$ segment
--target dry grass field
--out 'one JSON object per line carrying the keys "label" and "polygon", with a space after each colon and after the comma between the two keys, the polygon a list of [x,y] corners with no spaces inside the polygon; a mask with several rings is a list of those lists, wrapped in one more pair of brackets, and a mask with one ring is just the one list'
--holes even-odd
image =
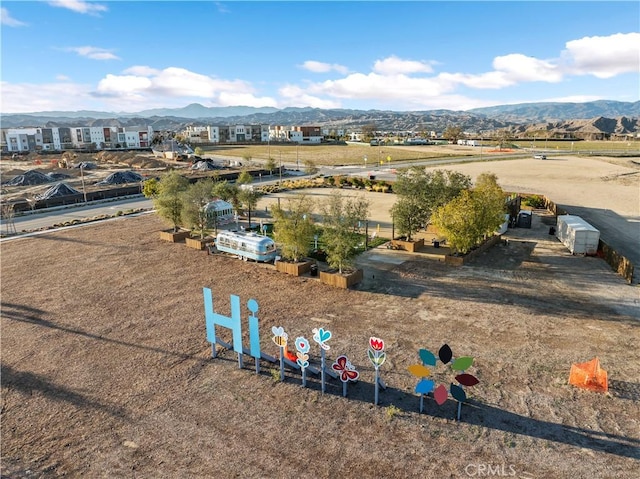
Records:
{"label": "dry grass field", "polygon": [[[640,357],[638,348],[640,295],[599,258],[572,256],[548,231],[550,217],[536,210],[532,229],[518,228],[507,231],[509,242],[498,245],[469,265],[455,268],[427,257],[379,248],[357,258],[365,279],[353,290],[334,289],[309,276],[293,277],[276,272],[272,265],[261,265],[162,242],[158,233],[167,226],[153,214],[123,218],[1,242],[1,478],[81,477],[100,478],[287,478],[410,478],[415,477],[632,478],[640,465]],[[612,218],[610,235],[621,221],[633,226],[638,216],[638,166],[626,160],[559,158],[543,163],[529,159],[454,166],[472,177],[493,170],[506,190],[546,194],[559,203]],[[291,343],[299,335],[311,339],[313,327],[331,330],[329,361],[345,353],[361,375],[342,398],[342,383],[331,378],[323,395],[318,378],[310,375],[303,389],[299,372],[287,369],[284,383],[278,380],[278,365],[263,361],[257,375],[248,356],[241,371],[234,353],[218,347],[219,357],[213,360],[205,329],[202,287],[212,288],[216,312],[230,314],[230,295],[239,295],[242,304],[244,340],[248,347],[246,300],[253,298],[259,302],[260,342],[263,352],[277,356],[270,328],[283,325]],[[422,414],[409,366],[418,362],[418,349],[435,351],[446,342],[457,356],[474,356],[470,370],[481,382],[470,389],[460,422],[455,421],[456,403],[451,398],[441,407],[429,396]],[[566,384],[571,364],[598,356],[609,377],[608,394],[585,391]],[[366,355],[370,336],[385,339],[387,359],[380,372],[388,388],[380,392],[380,405],[374,406],[374,370]],[[388,210],[394,195],[371,193],[372,225],[381,224],[381,236],[389,236]],[[441,364],[432,371],[437,384],[449,384],[454,376]],[[310,361],[318,366],[320,349],[313,342]],[[309,191],[320,199],[328,190]],[[260,208],[276,200],[263,197]],[[232,334],[220,328],[224,341]]]}
{"label": "dry grass field", "polygon": [[[547,225],[536,215],[532,230],[514,229],[509,244],[496,247],[474,264],[459,268],[381,248],[359,258],[366,278],[355,290],[339,290],[320,284],[315,277],[288,277],[268,266],[215,255],[160,241],[158,232],[167,226],[152,214],[22,238],[0,244],[2,259],[2,477],[182,478],[237,477],[275,478],[478,477],[489,470],[520,478],[631,478],[640,460],[640,365],[637,306],[631,299],[638,287],[627,286],[598,258],[571,257],[546,231]],[[277,365],[263,361],[261,374],[255,374],[249,357],[240,371],[234,353],[219,348],[220,356],[211,360],[204,327],[203,286],[212,288],[216,312],[229,314],[230,294],[258,300],[262,351],[276,355],[271,326],[283,326],[292,340],[320,326],[333,331],[328,359],[345,353],[361,375],[344,399],[340,382],[330,379],[323,395],[317,378],[310,375],[307,388],[302,388],[299,373],[287,369],[285,382],[277,380]],[[417,361],[420,347],[435,351],[446,342],[457,356],[470,355],[476,359],[469,372],[480,378],[462,409],[462,421],[455,421],[456,403],[451,399],[441,407],[428,397],[421,415],[413,377],[406,368]],[[598,356],[609,374],[610,392],[603,394],[580,390],[567,384],[570,365]],[[380,393],[380,405],[373,406],[373,370],[366,353],[370,335],[385,339],[388,358],[380,373],[388,388]],[[448,384],[453,377],[443,365],[433,370],[436,382]],[[312,346],[311,362],[317,366],[320,351]],[[246,319],[248,310],[243,306],[243,327],[248,345]]]}

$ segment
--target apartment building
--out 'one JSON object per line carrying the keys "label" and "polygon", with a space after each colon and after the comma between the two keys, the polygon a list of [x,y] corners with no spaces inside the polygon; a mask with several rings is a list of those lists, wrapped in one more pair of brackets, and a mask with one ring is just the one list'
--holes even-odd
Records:
{"label": "apartment building", "polygon": [[207,143],[265,143],[270,141],[277,142],[310,143],[321,143],[324,138],[321,128],[314,126],[291,126],[269,125],[234,125],[230,126],[189,126],[179,134],[190,144]]}
{"label": "apartment building", "polygon": [[78,149],[97,150],[117,148],[149,148],[153,134],[153,127],[138,127],[70,127],[34,128],[11,128],[2,130],[2,151],[16,152],[35,151],[61,151],[67,149]]}

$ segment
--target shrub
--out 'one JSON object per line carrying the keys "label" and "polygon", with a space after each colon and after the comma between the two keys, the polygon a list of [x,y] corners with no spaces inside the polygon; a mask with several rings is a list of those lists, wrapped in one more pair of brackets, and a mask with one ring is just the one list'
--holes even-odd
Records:
{"label": "shrub", "polygon": [[545,206],[545,202],[544,198],[538,195],[534,195],[527,197],[524,202],[524,204],[529,206],[533,208],[544,208]]}

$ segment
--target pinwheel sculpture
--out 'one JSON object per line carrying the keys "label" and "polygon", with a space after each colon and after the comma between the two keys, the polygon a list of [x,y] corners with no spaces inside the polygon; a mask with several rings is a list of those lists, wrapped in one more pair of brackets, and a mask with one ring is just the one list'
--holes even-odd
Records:
{"label": "pinwheel sculpture", "polygon": [[[431,351],[424,349],[419,349],[419,357],[422,363],[411,365],[408,369],[412,374],[420,379],[415,388],[416,393],[420,394],[420,412],[423,412],[423,404],[424,396],[432,392],[435,400],[438,405],[444,404],[447,400],[450,394],[458,402],[457,419],[460,420],[461,410],[462,403],[466,401],[467,397],[463,386],[470,387],[479,383],[479,380],[474,376],[464,372],[473,365],[474,358],[467,356],[459,357],[453,360],[453,353],[450,347],[446,344],[439,349],[437,358]],[[450,363],[450,369],[454,372],[456,380],[458,384],[450,383],[449,389],[443,384],[436,386],[435,381],[429,378],[431,371],[428,366],[436,367],[438,359],[445,365]]]}

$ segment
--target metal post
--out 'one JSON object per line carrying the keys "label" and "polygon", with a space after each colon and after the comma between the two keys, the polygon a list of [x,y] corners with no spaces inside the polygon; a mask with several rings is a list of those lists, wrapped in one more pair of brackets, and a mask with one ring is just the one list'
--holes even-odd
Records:
{"label": "metal post", "polygon": [[368,220],[365,220],[365,251],[369,250],[368,249]]}
{"label": "metal post", "polygon": [[85,185],[83,170],[83,165],[81,162],[80,167],[81,177],[84,201],[86,204],[87,200]]}

